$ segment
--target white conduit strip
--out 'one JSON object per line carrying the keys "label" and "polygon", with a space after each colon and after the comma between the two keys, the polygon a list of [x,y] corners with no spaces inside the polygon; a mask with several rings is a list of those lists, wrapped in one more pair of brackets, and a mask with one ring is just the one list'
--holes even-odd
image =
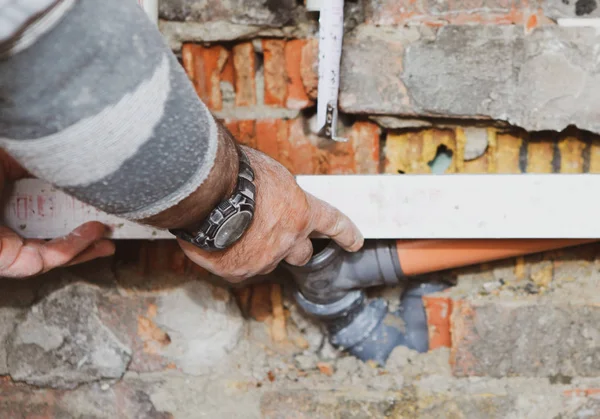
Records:
{"label": "white conduit strip", "polygon": [[[297,180],[302,188],[338,208],[353,220],[367,239],[392,239],[413,238],[418,239],[473,238],[484,239],[507,238],[600,238],[600,219],[597,215],[597,196],[592,192],[600,189],[600,176],[591,174],[457,175],[332,175],[298,176]],[[172,238],[170,233],[144,226],[106,214],[78,201],[37,179],[28,179],[18,181],[4,208],[4,223],[27,238],[53,238],[66,234],[83,222],[97,220],[114,227],[113,238],[135,239]]]}

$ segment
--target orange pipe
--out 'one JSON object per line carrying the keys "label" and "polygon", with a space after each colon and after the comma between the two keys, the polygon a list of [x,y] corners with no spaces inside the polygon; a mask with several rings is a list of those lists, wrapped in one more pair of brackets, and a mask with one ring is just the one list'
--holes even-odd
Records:
{"label": "orange pipe", "polygon": [[518,256],[595,242],[597,239],[488,239],[465,239],[463,240],[397,240],[396,247],[402,271],[407,276],[416,275],[471,265]]}

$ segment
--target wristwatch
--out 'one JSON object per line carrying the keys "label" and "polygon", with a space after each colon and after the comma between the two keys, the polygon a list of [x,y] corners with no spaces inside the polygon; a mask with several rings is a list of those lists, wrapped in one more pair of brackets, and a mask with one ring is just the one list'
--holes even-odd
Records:
{"label": "wristwatch", "polygon": [[231,196],[217,205],[202,223],[198,229],[170,229],[169,231],[177,237],[191,243],[200,248],[209,251],[217,251],[227,249],[241,237],[251,224],[254,215],[256,188],[254,182],[254,172],[246,155],[242,149],[238,147],[239,155],[239,168],[236,186]]}

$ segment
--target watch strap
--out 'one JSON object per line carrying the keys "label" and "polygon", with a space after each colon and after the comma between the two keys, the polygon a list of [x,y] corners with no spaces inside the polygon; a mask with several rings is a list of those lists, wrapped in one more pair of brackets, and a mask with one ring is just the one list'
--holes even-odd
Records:
{"label": "watch strap", "polygon": [[238,146],[238,153],[239,159],[236,185],[230,197],[220,202],[211,212],[201,224],[199,228],[191,229],[182,228],[169,230],[172,234],[181,239],[189,242],[205,250],[212,251],[224,250],[215,244],[215,236],[220,228],[229,218],[242,211],[249,213],[253,217],[255,205],[256,187],[254,184],[255,175],[248,158],[244,151]]}

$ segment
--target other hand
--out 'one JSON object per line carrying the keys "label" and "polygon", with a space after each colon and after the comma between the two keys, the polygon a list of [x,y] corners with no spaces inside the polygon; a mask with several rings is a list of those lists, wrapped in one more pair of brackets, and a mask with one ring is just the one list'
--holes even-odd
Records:
{"label": "other hand", "polygon": [[[75,229],[68,235],[48,241],[40,240],[24,239],[12,230],[4,226],[0,226],[0,277],[24,278],[44,273],[58,267],[73,265],[114,254],[115,246],[111,241],[104,238],[108,227],[98,222],[88,222]],[[27,172],[18,163],[2,150],[0,150],[0,192],[5,184],[28,176]]]}

